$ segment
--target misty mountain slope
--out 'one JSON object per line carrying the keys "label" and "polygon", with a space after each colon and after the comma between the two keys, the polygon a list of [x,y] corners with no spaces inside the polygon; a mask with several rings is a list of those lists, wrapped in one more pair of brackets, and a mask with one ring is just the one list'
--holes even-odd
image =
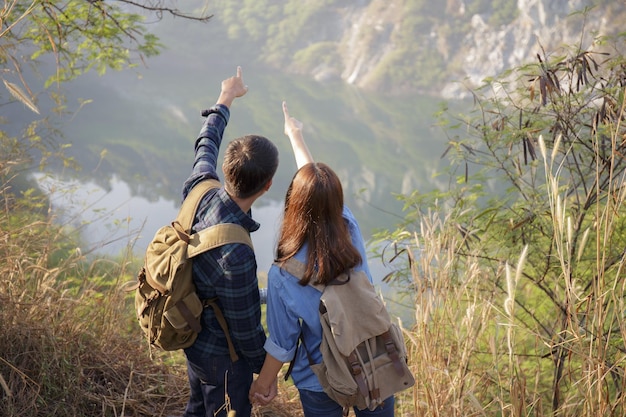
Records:
{"label": "misty mountain slope", "polygon": [[[492,77],[504,70],[532,61],[541,50],[552,51],[563,45],[577,44],[583,39],[582,48],[591,48],[595,34],[607,35],[617,33],[626,19],[626,3],[606,0],[449,0],[438,2],[428,2],[424,0],[362,0],[358,1],[334,0],[307,2],[292,0],[260,0],[253,2],[235,0],[210,5],[214,17],[209,25],[217,25],[237,50],[245,50],[257,60],[282,71],[310,76],[320,81],[340,79],[364,89],[393,93],[420,92],[458,99],[464,91],[460,81],[476,86],[486,77]],[[580,12],[593,6],[586,14]]]}

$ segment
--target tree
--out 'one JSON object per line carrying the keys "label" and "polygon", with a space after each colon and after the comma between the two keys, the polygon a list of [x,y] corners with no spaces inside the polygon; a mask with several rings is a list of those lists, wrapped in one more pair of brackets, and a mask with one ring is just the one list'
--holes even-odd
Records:
{"label": "tree", "polygon": [[[141,2],[122,0],[115,3],[95,0],[75,0],[67,2],[34,0],[27,2],[10,0],[0,13],[0,19],[5,27],[0,34],[3,44],[2,48],[3,80],[5,86],[12,96],[37,113],[36,96],[23,77],[24,68],[43,55],[53,54],[56,64],[56,72],[48,77],[47,85],[68,81],[93,68],[102,74],[108,68],[117,70],[138,65],[136,61],[158,54],[160,46],[156,37],[148,32],[144,25],[146,12],[158,18],[166,13],[183,18],[205,22],[212,17],[207,15],[194,16],[163,5],[165,0],[145,0]],[[10,78],[17,78],[20,82],[12,82]]]}
{"label": "tree", "polygon": [[[52,110],[59,113],[65,110],[63,93],[58,89],[50,89],[93,69],[103,74],[107,69],[119,70],[136,66],[150,56],[158,54],[161,46],[156,37],[147,31],[145,21],[149,15],[159,20],[165,13],[185,19],[206,22],[212,17],[204,13],[198,16],[182,12],[175,8],[167,7],[165,0],[144,0],[140,1],[124,0],[115,2],[75,0],[57,1],[32,0],[28,1],[8,0],[0,11],[1,33],[0,57],[1,75],[5,93],[0,90],[0,106],[23,105],[36,114],[40,113],[38,102],[42,100],[44,95],[52,99],[56,106]],[[24,128],[24,137],[32,145],[42,150],[52,146],[53,141],[41,146],[41,137],[44,126],[48,126],[46,114]],[[33,89],[28,80],[39,73],[39,61],[44,58],[53,59],[55,71],[47,75],[43,92]],[[3,150],[23,151],[30,146],[14,147],[17,140],[5,131],[1,131]],[[13,156],[20,160],[27,158],[28,152]],[[53,136],[59,133],[53,129],[47,129]],[[3,124],[8,121],[0,119]]]}
{"label": "tree", "polygon": [[[626,114],[626,33],[613,38],[596,36],[588,49],[581,44],[551,53],[537,54],[535,63],[517,68],[485,83],[474,95],[474,112],[465,116],[444,119],[451,140],[445,154],[450,160],[448,189],[404,197],[408,220],[399,230],[379,237],[396,246],[394,254],[409,253],[409,290],[416,300],[417,332],[415,342],[428,369],[417,369],[431,380],[422,393],[440,412],[443,403],[460,416],[481,406],[484,412],[511,415],[602,416],[623,415],[626,409],[625,337],[625,234]],[[433,369],[445,370],[449,378],[438,378]]]}

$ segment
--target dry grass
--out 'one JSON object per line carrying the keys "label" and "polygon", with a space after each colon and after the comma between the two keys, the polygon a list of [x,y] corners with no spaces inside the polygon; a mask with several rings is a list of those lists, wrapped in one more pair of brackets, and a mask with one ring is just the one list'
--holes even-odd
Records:
{"label": "dry grass", "polygon": [[[5,198],[5,208],[0,217],[0,311],[0,416],[180,416],[188,398],[187,378],[181,354],[157,354],[152,359],[133,317],[129,296],[123,290],[123,283],[132,280],[136,268],[130,260],[89,259],[65,240],[66,233],[44,216],[17,219],[18,202]],[[398,396],[396,415],[400,417],[479,416],[552,416],[550,380],[552,357],[533,354],[566,345],[569,353],[567,368],[569,383],[560,389],[562,405],[557,416],[617,416],[626,410],[626,399],[612,390],[611,381],[621,378],[625,355],[613,352],[609,359],[600,340],[586,338],[581,322],[570,322],[561,342],[549,340],[537,329],[525,324],[519,314],[529,290],[528,277],[524,278],[526,247],[517,258],[494,269],[466,250],[453,218],[443,207],[438,213],[430,212],[419,219],[419,229],[405,241],[411,261],[409,265],[415,305],[415,326],[405,332],[416,385]],[[622,261],[611,270],[615,277],[601,276],[610,269],[597,264],[597,275],[604,277],[595,284],[597,313],[589,303],[587,319],[599,330],[611,322],[610,331],[619,334],[626,326],[621,317],[609,317],[609,312],[626,311],[622,296]],[[254,408],[255,417],[302,417],[300,403],[294,386],[282,383],[279,396],[269,407]],[[610,214],[619,212],[625,195],[616,191],[612,207],[600,216],[599,229],[613,229],[615,220]],[[555,202],[554,228],[568,224],[556,218],[567,218]],[[547,189],[548,197],[558,202],[558,186]],[[561,245],[566,246],[571,232],[563,229]],[[580,287],[566,286],[580,300]],[[574,262],[562,255],[562,266]],[[596,241],[596,250],[601,254],[602,242]]]}
{"label": "dry grass", "polygon": [[[182,353],[157,353],[150,357],[149,350],[134,319],[131,297],[123,289],[125,282],[132,280],[135,267],[129,259],[115,261],[84,256],[68,236],[68,230],[53,223],[44,210],[39,210],[37,198],[32,197],[27,201],[15,200],[6,187],[0,197],[5,209],[0,215],[0,298],[0,416],[56,416],[181,416],[188,397],[188,382]],[[285,386],[281,395],[271,406],[256,409],[254,415],[272,417],[298,416],[300,405],[293,388]]]}
{"label": "dry grass", "polygon": [[[150,351],[134,318],[132,295],[124,291],[125,284],[133,280],[138,261],[131,258],[116,260],[86,255],[79,250],[71,237],[74,231],[66,225],[58,226],[48,214],[51,210],[41,210],[43,200],[33,196],[24,201],[15,199],[9,192],[0,195],[6,209],[0,213],[0,255],[4,260],[0,267],[0,409],[1,416],[52,416],[59,417],[82,416],[181,416],[188,398],[188,383],[182,351],[170,353]],[[268,407],[254,407],[253,415],[257,417],[303,417],[297,389],[280,377],[279,395]],[[398,402],[399,416],[413,416],[411,392],[406,392]]]}
{"label": "dry grass", "polygon": [[576,173],[564,173],[563,160],[574,152],[556,139],[548,151],[542,137],[537,137],[539,168],[532,168],[531,174],[546,177],[536,181],[533,197],[545,204],[540,212],[524,206],[534,217],[517,222],[515,210],[502,208],[491,217],[489,209],[469,207],[462,210],[452,205],[416,209],[413,235],[404,230],[397,232],[395,244],[402,245],[409,255],[410,287],[414,292],[416,327],[407,332],[416,384],[413,391],[412,416],[528,416],[589,417],[626,415],[626,351],[625,258],[623,248],[626,177],[623,172],[624,125],[626,104],[623,89],[615,121],[604,134],[590,137],[591,149],[602,153],[602,162],[616,170],[598,169],[593,187],[576,187]]}
{"label": "dry grass", "polygon": [[[122,269],[110,263],[106,268],[97,267],[97,261],[89,265],[80,254],[73,254],[59,261],[54,267],[49,265],[59,231],[50,223],[25,224],[18,231],[10,230],[9,214],[5,212],[2,218],[3,234],[15,238],[10,243],[7,238],[1,248],[6,261],[1,268],[0,320],[3,324],[0,330],[0,374],[4,382],[0,407],[1,414],[8,416],[113,416],[168,415],[179,408],[185,397],[185,375],[169,368],[161,361],[151,361],[143,344],[136,338],[129,337],[127,332],[129,320],[124,295],[115,289],[116,280],[107,286],[101,284],[109,278],[99,270],[106,270],[123,275]],[[26,234],[24,230],[38,230],[37,234]]]}
{"label": "dry grass", "polygon": [[[453,206],[436,206],[417,213],[414,233],[403,230],[395,237],[408,256],[409,289],[415,306],[415,326],[405,332],[416,385],[397,396],[398,417],[532,416],[539,417],[609,417],[626,415],[626,319],[623,237],[626,178],[621,172],[603,181],[607,186],[581,196],[602,204],[578,204],[560,171],[558,140],[548,152],[542,138],[538,138],[545,177],[537,198],[549,204],[534,218],[538,239],[510,240],[511,247],[503,248],[498,235],[514,229],[506,218],[499,230],[496,216],[483,229],[473,229],[460,223],[471,209],[460,212]],[[0,380],[0,416],[181,416],[189,391],[183,360],[175,354],[160,354],[151,358],[134,319],[133,308],[122,284],[133,279],[137,267],[131,259],[113,260],[89,257],[76,250],[66,228],[54,225],[48,209],[32,196],[16,201],[3,186],[0,196],[4,209],[0,214]],[[302,416],[297,391],[290,384],[281,384],[279,397],[270,406],[255,409],[255,416],[298,417]],[[625,136],[621,123],[612,130],[611,145],[621,144]],[[586,222],[580,221],[580,207],[588,207]],[[593,149],[609,146],[595,136]],[[618,121],[624,120],[626,100],[621,103]],[[621,159],[621,152],[609,151],[610,158]]]}

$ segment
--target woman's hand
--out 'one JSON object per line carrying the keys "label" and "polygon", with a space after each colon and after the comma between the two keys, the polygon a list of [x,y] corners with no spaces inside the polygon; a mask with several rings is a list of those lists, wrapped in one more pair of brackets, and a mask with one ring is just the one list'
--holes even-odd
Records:
{"label": "woman's hand", "polygon": [[286,102],[283,101],[282,105],[284,116],[284,132],[287,136],[291,138],[295,135],[301,135],[303,126],[303,123],[293,117],[290,116],[288,111]]}
{"label": "woman's hand", "polygon": [[276,396],[278,392],[277,382],[277,378],[275,378],[269,387],[262,387],[258,378],[252,383],[249,393],[249,399],[252,404],[259,404],[264,406],[269,404]]}
{"label": "woman's hand", "polygon": [[314,161],[304,140],[302,133],[303,123],[291,116],[290,117],[285,100],[282,104],[284,116],[284,133],[289,137],[296,161],[297,168],[299,168]]}

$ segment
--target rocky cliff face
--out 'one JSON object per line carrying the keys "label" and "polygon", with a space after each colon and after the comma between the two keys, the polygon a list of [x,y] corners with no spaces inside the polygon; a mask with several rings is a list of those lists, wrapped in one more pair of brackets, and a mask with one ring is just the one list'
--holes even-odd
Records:
{"label": "rocky cliff face", "polygon": [[[475,15],[471,17],[471,30],[463,40],[463,49],[467,52],[461,55],[461,50],[457,51],[458,58],[462,64],[462,73],[471,87],[478,85],[487,77],[494,76],[507,69],[531,62],[537,62],[536,55],[544,56],[544,52],[550,53],[562,53],[561,46],[578,45],[583,49],[594,48],[594,34],[614,34],[621,26],[615,18],[619,14],[623,16],[625,4],[612,6],[619,6],[593,9],[585,16],[576,13],[585,7],[584,0],[517,0],[518,13],[517,18],[509,24],[498,27],[493,27],[487,24],[483,16]],[[462,95],[463,91],[458,84],[448,83],[443,90],[443,95],[452,97]],[[611,12],[619,9],[618,13],[612,17]]]}
{"label": "rocky cliff face", "polygon": [[[324,53],[328,57],[328,45],[332,45],[334,59],[314,58],[315,65],[291,65],[292,70],[309,73],[319,80],[339,77],[349,83],[365,89],[386,89],[397,93],[416,90],[449,98],[459,98],[468,92],[465,85],[477,86],[487,77],[495,76],[505,70],[525,63],[536,62],[536,54],[562,53],[557,49],[564,45],[580,45],[584,49],[594,48],[594,35],[616,33],[626,19],[626,4],[622,2],[605,2],[584,14],[578,13],[591,4],[586,0],[517,0],[510,13],[511,19],[505,22],[494,19],[495,12],[471,13],[471,0],[447,0],[443,6],[442,16],[431,15],[407,33],[408,18],[417,18],[403,1],[373,0],[354,2],[342,7],[337,7],[327,14],[319,33],[323,33]],[[440,66],[439,71],[430,67]]]}

